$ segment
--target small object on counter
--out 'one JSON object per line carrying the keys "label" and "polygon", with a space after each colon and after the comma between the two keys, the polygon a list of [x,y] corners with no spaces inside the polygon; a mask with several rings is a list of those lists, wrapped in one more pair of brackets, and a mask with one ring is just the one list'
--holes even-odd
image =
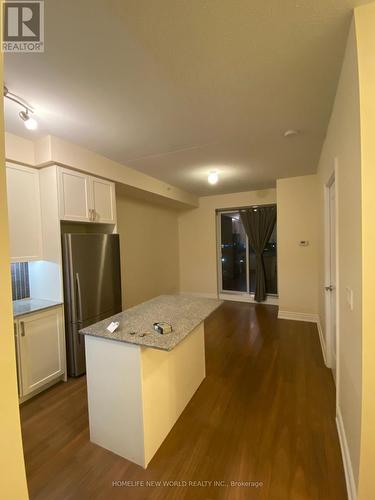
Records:
{"label": "small object on counter", "polygon": [[118,322],[111,322],[109,326],[108,324],[107,330],[111,333],[112,333],[119,327],[120,323]]}
{"label": "small object on counter", "polygon": [[130,333],[129,331],[129,335],[133,336],[137,334],[136,333],[135,331],[131,331]]}
{"label": "small object on counter", "polygon": [[158,333],[163,334],[167,334],[173,331],[172,327],[169,323],[163,322],[158,322],[153,324],[154,328],[154,330]]}

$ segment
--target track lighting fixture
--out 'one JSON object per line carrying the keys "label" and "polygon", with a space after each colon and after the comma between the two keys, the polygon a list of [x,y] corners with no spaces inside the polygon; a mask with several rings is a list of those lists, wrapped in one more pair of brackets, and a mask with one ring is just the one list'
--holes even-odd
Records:
{"label": "track lighting fixture", "polygon": [[33,118],[29,116],[29,110],[25,110],[27,111],[21,111],[19,114],[20,118],[24,121],[25,127],[30,130],[36,130],[38,126],[38,125],[37,121]]}
{"label": "track lighting fixture", "polygon": [[4,97],[16,103],[24,109],[19,113],[19,116],[24,123],[25,127],[29,130],[35,130],[38,128],[38,124],[36,120],[30,115],[34,113],[34,109],[24,100],[18,96],[10,92],[6,86],[4,86],[3,91]]}

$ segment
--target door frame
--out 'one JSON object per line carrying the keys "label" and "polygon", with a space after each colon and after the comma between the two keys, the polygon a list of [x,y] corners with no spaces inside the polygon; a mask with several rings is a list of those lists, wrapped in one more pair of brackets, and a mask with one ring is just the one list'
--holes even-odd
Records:
{"label": "door frame", "polygon": [[249,296],[249,262],[248,253],[249,244],[247,234],[246,237],[246,270],[247,292],[231,290],[224,290],[222,286],[222,276],[221,253],[221,214],[230,213],[236,212],[240,210],[236,210],[222,210],[216,212],[217,239],[217,265],[218,287],[218,292],[219,298],[226,295],[229,296],[234,296],[234,300],[238,300],[241,301],[241,297],[245,297]]}
{"label": "door frame", "polygon": [[[335,306],[336,324],[336,362],[335,371],[336,387],[339,388],[339,362],[340,358],[339,354],[340,336],[339,313],[339,293],[340,287],[339,264],[338,225],[339,227],[338,196],[338,183],[339,179],[338,170],[338,159],[335,157],[333,171],[324,187],[324,256],[325,262],[324,283],[324,287],[330,285],[331,278],[330,267],[331,269],[330,256],[330,188],[334,182],[335,188],[335,254],[336,288],[336,302]],[[325,301],[325,341],[327,364],[329,368],[333,369],[332,335],[331,324],[331,303],[330,292],[324,289]],[[338,397],[338,389],[336,393]]]}
{"label": "door frame", "polygon": [[[257,207],[259,205],[254,205],[249,207],[242,207],[230,209],[216,209],[216,245],[217,267],[217,282],[218,298],[222,300],[234,301],[252,303],[256,303],[253,292],[250,292],[249,273],[249,242],[247,234],[246,236],[246,261],[247,283],[247,292],[224,290],[222,287],[222,276],[221,253],[221,214],[226,213],[233,213],[245,208]],[[267,294],[266,300],[261,303],[271,305],[278,305],[278,294]],[[265,206],[272,206],[276,204],[264,205]]]}

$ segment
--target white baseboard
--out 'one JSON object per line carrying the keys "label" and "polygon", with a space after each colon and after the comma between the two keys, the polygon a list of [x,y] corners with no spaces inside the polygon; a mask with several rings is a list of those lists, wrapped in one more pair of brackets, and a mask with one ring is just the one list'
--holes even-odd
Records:
{"label": "white baseboard", "polygon": [[323,336],[323,332],[320,320],[318,317],[317,325],[319,336],[320,343],[323,357],[325,365],[328,367],[329,367],[326,349],[326,346],[325,341]]}
{"label": "white baseboard", "polygon": [[299,321],[303,321],[307,322],[318,323],[319,318],[317,314],[304,313],[287,311],[281,310],[279,309],[278,315],[278,319],[285,319]]}
{"label": "white baseboard", "polygon": [[218,294],[216,293],[206,293],[194,292],[190,292],[180,291],[179,294],[181,295],[185,295],[195,297],[207,298],[218,299]]}
{"label": "white baseboard", "polygon": [[[242,302],[259,304],[259,303],[255,301],[254,296],[254,294],[240,293],[237,294],[224,292],[226,293],[221,292],[218,297],[222,300]],[[267,296],[265,301],[261,302],[260,304],[273,305],[278,305],[278,297],[276,296]]]}
{"label": "white baseboard", "polygon": [[[258,303],[254,300],[254,296],[250,294],[245,294],[217,293],[211,293],[189,292],[182,291],[178,294],[185,295],[195,297],[208,298],[224,300],[231,301],[235,301],[251,303]],[[274,305],[278,305],[278,297],[270,296],[261,304]]]}
{"label": "white baseboard", "polygon": [[336,422],[338,433],[342,456],[346,482],[348,496],[348,500],[357,500],[357,494],[352,465],[345,430],[340,408],[339,405],[336,410]]}
{"label": "white baseboard", "polygon": [[326,350],[325,342],[324,340],[322,327],[320,321],[319,315],[315,314],[303,313],[279,310],[278,315],[278,319],[284,319],[309,322],[317,324],[318,333],[323,357],[325,365],[328,367],[327,357]]}

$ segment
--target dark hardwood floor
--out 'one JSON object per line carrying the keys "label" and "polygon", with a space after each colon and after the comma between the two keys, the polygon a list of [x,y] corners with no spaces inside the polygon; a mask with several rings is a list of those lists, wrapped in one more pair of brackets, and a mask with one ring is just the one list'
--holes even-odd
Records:
{"label": "dark hardwood floor", "polygon": [[[335,389],[330,371],[324,366],[316,325],[277,319],[277,307],[227,302],[206,321],[206,346],[207,376],[204,381],[146,470],[91,443],[89,437],[85,378],[73,379],[52,388],[22,406],[21,413],[25,458],[31,500],[138,499],[189,499],[346,500],[345,481],[335,422]],[[180,481],[180,485],[171,486],[147,485],[146,481]],[[203,481],[225,481],[224,485],[204,486]],[[242,486],[232,486],[230,481],[243,481]]]}

